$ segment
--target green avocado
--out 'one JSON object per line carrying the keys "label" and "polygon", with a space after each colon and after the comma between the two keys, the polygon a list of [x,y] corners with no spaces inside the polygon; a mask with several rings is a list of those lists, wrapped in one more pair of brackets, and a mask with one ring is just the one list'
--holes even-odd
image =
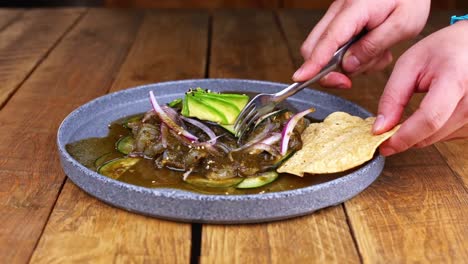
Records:
{"label": "green avocado", "polygon": [[[230,102],[229,101],[214,97],[202,96],[196,97],[195,95],[195,99],[196,98],[206,105],[212,107],[220,112],[225,117],[226,121],[227,122],[218,122],[223,125],[233,124],[235,121],[240,112],[240,111],[235,105]],[[209,120],[212,121],[214,120]]]}
{"label": "green avocado", "polygon": [[233,124],[225,125],[220,124],[220,126],[227,130],[228,131],[233,134],[235,134],[234,127],[234,125]]}
{"label": "green avocado", "polygon": [[249,101],[249,97],[247,95],[235,94],[224,94],[212,92],[208,90],[204,90],[200,88],[195,88],[186,93],[185,97],[182,102],[182,109],[181,111],[182,115],[190,117],[195,117],[199,119],[218,123],[228,131],[233,132],[233,124],[241,111]]}
{"label": "green avocado", "polygon": [[206,94],[203,96],[215,97],[220,98],[224,100],[228,101],[233,104],[241,111],[249,101],[249,97],[247,95],[233,94]]}
{"label": "green avocado", "polygon": [[226,119],[225,115],[222,114],[222,110],[218,111],[216,108],[211,105],[206,104],[199,99],[194,96],[190,95],[186,95],[183,105],[182,114],[189,117],[195,117],[199,119],[204,120],[215,122],[222,124],[227,124],[228,120]]}
{"label": "green avocado", "polygon": [[246,96],[248,95],[242,94],[220,93],[210,92],[199,87],[189,92],[190,93],[197,97],[202,96],[210,97],[214,98],[223,99],[235,105],[238,109],[242,110],[248,102],[250,97]]}

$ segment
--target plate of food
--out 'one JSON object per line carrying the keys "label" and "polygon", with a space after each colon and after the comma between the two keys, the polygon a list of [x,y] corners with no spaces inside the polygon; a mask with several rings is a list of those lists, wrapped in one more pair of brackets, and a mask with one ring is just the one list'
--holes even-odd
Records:
{"label": "plate of food", "polygon": [[61,164],[69,179],[87,193],[109,204],[130,211],[159,218],[181,221],[207,223],[249,223],[279,220],[311,213],[319,209],[341,203],[360,193],[378,177],[384,167],[384,158],[376,152],[377,147],[398,129],[376,136],[371,133],[373,118],[369,112],[354,103],[323,92],[307,89],[287,99],[272,112],[260,118],[245,137],[239,139],[234,136],[232,125],[242,109],[255,94],[265,92],[271,93],[283,90],[286,84],[252,80],[230,79],[196,79],[149,84],[102,96],[81,106],[68,115],[60,125],[57,140]]}

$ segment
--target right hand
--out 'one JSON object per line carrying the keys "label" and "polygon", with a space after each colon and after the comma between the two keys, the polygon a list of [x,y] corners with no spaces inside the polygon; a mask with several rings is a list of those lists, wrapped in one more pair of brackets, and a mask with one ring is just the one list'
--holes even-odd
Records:
{"label": "right hand", "polygon": [[[344,57],[342,65],[343,71],[348,74],[354,74],[364,72],[381,70],[393,60],[389,48],[399,42],[413,37],[420,33],[427,20],[430,7],[430,0],[335,0],[324,16],[310,33],[301,48],[301,53],[305,61],[293,76],[293,80],[297,82],[308,80],[317,74],[330,60],[336,50],[364,28],[368,30],[367,34],[349,48]],[[351,88],[351,81],[346,75],[336,72],[331,72],[320,81],[321,86],[329,87],[346,88]]]}

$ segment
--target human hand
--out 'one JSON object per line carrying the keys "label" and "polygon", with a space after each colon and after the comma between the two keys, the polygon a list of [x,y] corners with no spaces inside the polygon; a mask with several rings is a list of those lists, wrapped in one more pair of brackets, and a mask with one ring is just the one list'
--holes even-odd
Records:
{"label": "human hand", "polygon": [[381,145],[380,152],[386,156],[401,152],[411,147],[425,147],[436,142],[460,138],[468,138],[468,21],[460,21],[453,25],[445,28],[425,38],[412,47],[399,58],[387,83],[379,104],[378,116],[373,128],[375,133],[379,134],[389,130],[398,123],[406,106],[414,92],[427,92],[418,109],[404,122],[400,128],[391,138]]}
{"label": "human hand", "polygon": [[[403,40],[416,36],[423,28],[428,16],[430,5],[430,0],[383,0],[379,1],[371,0],[335,0],[324,16],[314,28],[301,47],[301,53],[305,62],[296,72],[293,77],[294,82],[304,81],[313,77],[327,64],[336,50],[354,36],[365,28],[370,31],[356,43],[350,47],[344,57],[342,65],[344,72],[350,74],[382,69],[392,61],[392,55],[388,49],[395,44]],[[332,72],[319,81],[322,86],[328,87],[351,88],[351,81],[346,75],[336,72]]]}

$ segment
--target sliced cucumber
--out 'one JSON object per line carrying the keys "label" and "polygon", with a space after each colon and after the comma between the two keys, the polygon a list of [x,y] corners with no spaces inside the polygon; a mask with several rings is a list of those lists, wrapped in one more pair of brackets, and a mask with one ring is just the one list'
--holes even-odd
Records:
{"label": "sliced cucumber", "polygon": [[122,157],[122,154],[120,153],[114,152],[111,152],[104,154],[96,159],[94,163],[95,167],[97,168],[103,164],[111,160]]}
{"label": "sliced cucumber", "polygon": [[97,172],[110,178],[115,179],[119,178],[122,175],[141,160],[141,158],[134,158],[129,157],[125,158],[115,159],[105,163],[98,168]]}
{"label": "sliced cucumber", "polygon": [[134,138],[131,136],[127,136],[120,138],[116,143],[116,149],[120,152],[127,155],[128,154],[132,152],[134,148]]}
{"label": "sliced cucumber", "polygon": [[129,118],[124,121],[123,126],[127,128],[131,128],[129,126],[129,123],[139,122],[142,118],[142,116],[140,115],[136,116],[134,116]]}
{"label": "sliced cucumber", "polygon": [[201,187],[205,187],[222,188],[234,186],[238,184],[244,180],[244,178],[238,177],[220,180],[209,179],[202,176],[194,175],[189,175],[191,176],[187,177],[186,182],[187,182],[193,185]]}
{"label": "sliced cucumber", "polygon": [[288,159],[296,152],[294,151],[289,151],[274,164],[273,163],[272,169],[276,169],[277,168]]}
{"label": "sliced cucumber", "polygon": [[257,188],[268,184],[272,182],[278,178],[278,173],[274,171],[267,171],[269,172],[265,172],[257,174],[257,176],[251,177],[246,178],[235,187],[241,189],[253,188]]}

